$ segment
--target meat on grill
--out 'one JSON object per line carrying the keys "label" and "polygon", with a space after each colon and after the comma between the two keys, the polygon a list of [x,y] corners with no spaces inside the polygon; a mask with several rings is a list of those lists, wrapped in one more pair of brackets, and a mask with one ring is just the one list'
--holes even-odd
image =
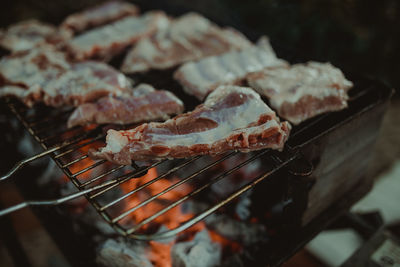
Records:
{"label": "meat on grill", "polygon": [[129,16],[103,26],[95,28],[73,38],[67,44],[67,49],[75,59],[80,60],[92,58],[101,59],[106,61],[111,59],[115,55],[119,53],[128,46],[133,44],[140,39],[155,33],[158,29],[167,23],[169,23],[169,19],[163,11],[152,11],[140,16]]}
{"label": "meat on grill", "polygon": [[41,100],[41,91],[48,86],[50,82],[60,76],[70,68],[70,65],[67,61],[64,54],[54,49],[54,47],[48,46],[40,46],[42,47],[33,49],[16,52],[8,56],[1,58],[0,63],[0,96],[12,95],[18,97],[29,106],[31,106],[36,102]]}
{"label": "meat on grill", "polygon": [[0,46],[14,52],[19,51],[30,49],[38,45],[47,44],[55,44],[64,40],[68,38],[68,35],[62,35],[54,26],[41,22],[31,19],[33,20],[28,20],[17,23],[8,27],[7,30],[0,31]]}
{"label": "meat on grill", "polygon": [[294,124],[298,124],[307,119],[326,112],[340,110],[347,107],[347,90],[353,86],[352,82],[348,81],[340,70],[328,63],[309,62],[305,64],[297,64],[287,67],[267,68],[259,72],[252,73],[247,76],[247,80],[250,86],[269,99],[271,107],[275,109],[279,115]]}
{"label": "meat on grill", "polygon": [[196,96],[198,99],[203,100],[206,96],[210,92],[220,85],[227,84],[240,84],[248,73],[260,70],[266,67],[275,66],[286,66],[287,64],[284,60],[278,59],[273,50],[266,37],[263,37],[259,40],[257,45],[237,51],[233,51],[216,56],[207,57],[198,61],[185,63],[174,74],[174,78],[182,85],[184,90],[189,94]]}
{"label": "meat on grill", "polygon": [[216,55],[230,51],[252,46],[245,36],[233,29],[229,28],[221,28],[214,24],[204,17],[196,13],[189,13],[176,19],[172,20],[170,24],[166,24],[164,29],[160,30],[153,36],[141,39],[132,49],[126,57],[122,66],[121,70],[126,73],[144,72],[153,69],[166,69],[180,64],[187,61],[200,59],[207,56]]}
{"label": "meat on grill", "polygon": [[155,90],[152,86],[145,84],[140,84],[129,93],[119,96],[105,96],[93,103],[86,103],[79,106],[71,115],[68,121],[68,127],[72,127],[78,125],[82,125],[94,123],[99,124],[109,123],[118,124],[126,124],[161,119],[165,120],[169,118],[169,115],[182,113],[184,108],[182,101],[169,91],[161,90]]}
{"label": "meat on grill", "polygon": [[196,109],[191,112],[179,115],[162,123],[153,122],[143,124],[131,130],[121,131],[109,130],[106,139],[107,145],[99,151],[93,151],[89,154],[94,158],[103,158],[115,163],[128,165],[134,160],[142,161],[169,158],[181,158],[205,154],[215,155],[230,150],[237,150],[245,152],[267,148],[282,149],[289,135],[290,127],[289,122],[280,122],[273,111],[263,102],[258,94],[250,88],[234,86],[220,86],[209,95],[204,104],[199,105]]}
{"label": "meat on grill", "polygon": [[60,26],[60,29],[65,29],[73,32],[78,33],[90,28],[106,24],[117,20],[127,16],[133,16],[139,14],[139,8],[131,3],[119,1],[109,1],[96,6],[74,14],[70,15],[64,20]]}
{"label": "meat on grill", "polygon": [[109,94],[115,95],[119,95],[131,88],[130,83],[124,75],[113,68],[103,63],[99,62],[89,61],[71,64],[67,61],[64,54],[56,50],[50,46],[41,46],[41,47],[12,54],[9,56],[3,57],[0,61],[0,96],[14,96],[22,100],[26,105],[31,106],[37,102],[43,102],[47,105],[56,107],[66,105],[77,105],[88,102]]}

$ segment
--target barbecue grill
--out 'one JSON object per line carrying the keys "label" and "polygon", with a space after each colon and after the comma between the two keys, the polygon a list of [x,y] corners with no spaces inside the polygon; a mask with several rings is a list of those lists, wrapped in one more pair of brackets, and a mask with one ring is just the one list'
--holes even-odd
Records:
{"label": "barbecue grill", "polygon": [[[58,111],[43,107],[38,110],[27,109],[24,105],[11,99],[6,100],[7,104],[10,109],[44,150],[43,152],[21,161],[7,174],[0,178],[4,180],[11,177],[13,173],[26,164],[44,156],[50,156],[65,174],[77,188],[79,192],[54,200],[38,201],[28,201],[1,211],[1,216],[28,206],[57,205],[79,197],[85,196],[103,218],[120,234],[142,240],[149,240],[166,238],[176,234],[190,227],[245,192],[282,169],[291,167],[301,160],[303,168],[297,176],[306,176],[311,173],[313,166],[302,154],[302,149],[319,137],[338,130],[342,124],[353,120],[382,103],[386,102],[391,91],[381,85],[371,81],[366,86],[366,80],[355,80],[355,88],[350,91],[349,108],[340,112],[325,114],[308,121],[294,128],[284,151],[280,152],[269,150],[258,151],[248,159],[238,165],[220,173],[198,188],[132,227],[126,228],[119,222],[126,217],[140,208],[182,184],[194,181],[203,173],[238,153],[234,152],[226,154],[187,176],[169,187],[132,208],[119,214],[111,214],[109,211],[113,206],[150,185],[185,167],[189,167],[202,158],[200,156],[174,161],[173,166],[147,183],[107,203],[101,203],[97,200],[111,190],[130,180],[145,175],[149,169],[166,163],[167,160],[154,163],[149,166],[140,166],[134,162],[131,166],[113,166],[98,174],[83,181],[78,178],[86,173],[109,163],[104,160],[96,161],[80,169],[72,168],[77,164],[88,159],[88,155],[79,149],[90,147],[97,147],[104,143],[105,134],[103,130],[108,128],[99,126],[94,128],[80,127],[66,129],[66,119],[72,110]],[[260,157],[269,162],[272,167],[267,171],[219,202],[200,213],[176,228],[165,232],[154,234],[140,234],[140,229],[171,209],[202,192],[212,185]],[[44,117],[43,114],[52,114]],[[74,158],[68,157],[73,154]]]}
{"label": "barbecue grill", "polygon": [[[222,210],[245,192],[252,190],[255,203],[254,213],[264,213],[275,204],[282,204],[280,219],[270,224],[266,222],[272,228],[280,230],[266,246],[253,249],[256,261],[267,262],[272,265],[281,263],[291,255],[370,189],[373,180],[366,179],[364,167],[369,163],[364,156],[370,152],[386,107],[392,91],[381,83],[350,73],[345,73],[347,78],[355,83],[355,87],[350,91],[349,107],[342,111],[321,115],[294,127],[283,151],[263,150],[252,153],[247,159],[228,169],[218,169],[219,165],[241,154],[237,152],[230,152],[214,158],[199,156],[181,160],[165,160],[146,166],[137,162],[129,166],[116,166],[104,160],[91,161],[87,154],[88,149],[104,145],[105,131],[111,126],[82,127],[66,128],[66,121],[72,109],[57,110],[42,106],[30,109],[14,99],[6,99],[4,103],[44,150],[42,152],[19,162],[6,174],[0,177],[0,180],[12,179],[14,174],[26,165],[41,158],[49,156],[79,191],[56,199],[25,202],[0,211],[1,216],[29,206],[55,206],[84,196],[104,220],[108,223],[121,235],[140,240],[150,240],[167,238],[189,228],[217,210]],[[155,220],[172,209],[183,205],[193,198],[208,192],[212,185],[224,180],[244,167],[261,159],[265,165],[265,170],[261,175],[249,177],[247,183],[214,203],[177,227],[161,232],[147,231]],[[171,90],[183,101],[188,110],[199,104],[194,98],[184,94],[180,87],[170,79],[172,71],[154,71],[148,74],[131,76],[136,81],[149,83],[158,88],[165,88]],[[125,220],[147,205],[159,200],[164,195],[186,184],[196,185],[192,191],[162,208],[135,225],[128,225]],[[157,183],[179,172],[186,173],[179,180],[165,189],[136,205],[125,210],[116,208],[126,199],[145,190],[149,186]],[[121,195],[109,198],[112,192],[133,179],[141,179],[152,167],[164,170],[148,182]],[[337,185],[335,191],[318,194],[326,185],[326,181]],[[351,194],[344,203],[334,204],[342,195]],[[271,203],[263,205],[263,200],[269,194],[273,194]],[[342,153],[334,147],[347,147],[348,153]],[[342,158],[343,162],[329,161],[335,157]],[[204,180],[204,176],[212,171],[212,177]],[[266,250],[271,251],[272,257],[265,255]],[[292,62],[297,60],[285,57]],[[118,59],[113,64],[119,65]],[[342,182],[347,178],[348,182]],[[106,196],[107,201],[102,200]]]}

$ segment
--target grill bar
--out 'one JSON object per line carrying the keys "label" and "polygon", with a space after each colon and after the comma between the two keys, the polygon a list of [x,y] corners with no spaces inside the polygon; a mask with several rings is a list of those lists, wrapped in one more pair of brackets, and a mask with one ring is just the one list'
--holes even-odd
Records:
{"label": "grill bar", "polygon": [[143,189],[152,184],[165,177],[182,168],[186,166],[201,157],[197,156],[192,158],[188,160],[176,167],[171,169],[167,172],[162,175],[161,175],[142,185],[120,197],[112,201],[105,205],[100,208],[100,211],[103,211],[108,208],[125,199],[135,193]]}
{"label": "grill bar", "polygon": [[160,196],[170,191],[187,182],[193,179],[202,173],[217,165],[221,162],[235,154],[235,152],[233,152],[229,154],[218,160],[207,166],[203,168],[199,171],[183,179],[169,187],[157,194],[142,202],[138,205],[121,214],[121,215],[117,217],[112,220],[112,223],[115,223],[126,217],[129,214],[144,206],[145,205],[154,200]]}
{"label": "grill bar", "polygon": [[[279,170],[286,166],[291,162],[298,157],[298,153],[296,155],[288,160],[281,163],[272,170],[268,172],[261,175],[251,182],[248,183],[227,197],[210,208],[192,218],[178,227],[174,229],[151,235],[135,234],[134,235],[136,227],[128,230],[127,233],[132,238],[140,240],[150,240],[165,239],[173,236],[189,228],[195,224],[201,221],[208,216],[213,213],[220,208],[224,206],[242,194],[252,188],[257,184],[269,177],[275,173]],[[195,191],[201,190],[199,189]]]}
{"label": "grill bar", "polygon": [[107,192],[132,178],[139,177],[143,176],[148,170],[162,163],[163,162],[157,162],[148,167],[141,169],[137,170],[139,171],[134,171],[125,175],[121,176],[118,183],[114,185],[104,189],[90,196],[90,199],[93,199]]}
{"label": "grill bar", "polygon": [[81,145],[75,146],[75,147],[62,152],[54,156],[55,159],[57,159],[66,155],[72,152],[73,152],[78,149],[83,147],[100,140],[101,139],[105,137],[105,135],[99,135],[99,136],[92,139],[85,143],[79,144]]}
{"label": "grill bar", "polygon": [[58,150],[59,149],[58,147],[54,147],[54,148],[46,150],[29,158],[22,160],[15,164],[11,170],[6,174],[0,177],[0,181],[5,180],[11,177],[14,173],[27,164],[38,159],[48,155]]}
{"label": "grill bar", "polygon": [[73,178],[76,178],[77,176],[86,172],[96,167],[101,165],[106,162],[108,161],[104,160],[101,160],[77,172],[70,176]]}
{"label": "grill bar", "polygon": [[[194,196],[201,192],[215,183],[226,177],[260,156],[266,153],[268,151],[263,151],[257,155],[247,160],[214,178],[213,178],[206,184],[202,186],[178,200],[171,204],[167,207],[154,214],[154,215],[146,219],[141,222],[136,226],[128,230],[127,233],[130,234],[141,228],[141,227],[150,222],[161,215],[183,202],[189,198]],[[148,203],[153,200],[160,195],[164,194],[170,190],[168,187],[167,189],[154,196],[153,199],[148,199]],[[143,205],[147,204],[145,200],[139,205]],[[234,152],[233,152],[226,157],[233,156]],[[138,204],[135,208],[139,206]]]}
{"label": "grill bar", "polygon": [[[145,167],[140,167],[135,163],[130,166],[114,166],[103,160],[86,164],[88,157],[85,147],[104,142],[105,136],[102,132],[102,127],[91,128],[79,127],[63,130],[66,122],[61,119],[67,117],[70,111],[66,111],[43,118],[39,118],[33,114],[27,114],[28,110],[15,102],[7,100],[8,106],[32,136],[38,141],[45,151],[19,162],[7,175],[0,177],[0,181],[6,179],[26,164],[39,158],[50,155],[64,173],[78,189],[78,192],[56,200],[26,202],[0,212],[0,216],[28,206],[45,205],[56,205],[70,200],[77,197],[85,196],[103,218],[120,234],[142,240],[149,240],[169,237],[195,224],[207,216],[228,203],[241,194],[284,167],[299,155],[296,151],[300,142],[311,140],[340,125],[341,120],[351,119],[348,115],[340,117],[332,113],[319,116],[300,126],[293,129],[289,142],[283,154],[287,158],[276,158],[276,153],[269,150],[264,150],[232,168],[223,171],[199,187],[195,187],[193,190],[132,226],[124,227],[123,219],[156,200],[163,195],[186,183],[190,182],[212,168],[238,153],[233,152],[204,166],[200,169],[164,189],[160,192],[149,197],[125,211],[116,213],[111,211],[130,197],[144,190],[163,179],[167,179],[169,175],[193,164],[202,157],[199,156],[187,159],[147,182],[128,191],[117,197],[103,201],[101,198],[115,190],[121,185],[129,180],[144,176],[151,168],[162,167],[168,160],[157,162]],[[223,179],[261,156],[265,157],[274,164],[272,168],[219,202],[193,217],[176,228],[168,231],[156,234],[141,234],[140,229],[164,214],[207,189],[213,184]],[[366,88],[358,89],[350,97],[349,103],[356,102],[368,95],[373,86],[366,86]],[[66,138],[53,145],[49,144],[49,140],[57,141],[55,137],[65,135]],[[354,112],[360,112],[370,107],[365,105]],[[45,136],[47,129],[52,129],[54,125],[54,131]],[[333,117],[339,124],[329,123]],[[313,137],[304,138],[311,131]],[[84,188],[96,182],[95,186]],[[94,177],[88,177],[94,173]],[[320,127],[326,125],[325,129]]]}
{"label": "grill bar", "polygon": [[5,215],[24,208],[26,207],[39,206],[53,206],[61,204],[69,201],[83,196],[87,194],[111,185],[116,183],[118,182],[114,180],[106,183],[101,184],[81,191],[76,192],[60,198],[52,200],[32,201],[27,201],[8,208],[3,210],[0,210],[0,216],[4,216]]}
{"label": "grill bar", "polygon": [[[184,162],[142,185],[101,206],[96,199],[125,182],[135,177],[141,177],[151,168],[153,168],[165,162],[165,161],[158,162],[146,167],[141,168],[134,164],[135,170],[121,175],[116,175],[109,180],[88,189],[83,189],[84,187],[109,175],[117,173],[125,168],[122,166],[117,166],[98,175],[86,181],[81,182],[79,177],[98,167],[103,166],[106,162],[104,159],[90,164],[78,170],[72,171],[71,167],[88,158],[87,154],[78,153],[79,155],[73,159],[62,162],[60,159],[73,155],[80,149],[104,138],[104,135],[99,135],[93,138],[89,138],[91,133],[97,129],[87,132],[79,133],[78,129],[67,129],[68,134],[76,130],[78,133],[72,136],[60,146],[54,146],[51,150],[47,150],[45,155],[51,155],[58,165],[79,190],[79,194],[73,194],[73,197],[79,197],[84,195],[93,205],[102,217],[112,225],[121,234],[135,238],[135,232],[145,225],[150,223],[161,215],[208,188],[213,184],[254,160],[256,156],[223,173],[197,189],[170,204],[156,213],[140,222],[133,228],[126,229],[119,223],[125,218],[139,209],[145,206],[159,197],[196,178],[201,174],[216,166],[225,160],[237,154],[236,152],[230,153],[204,167],[145,200],[117,216],[111,216],[108,210],[129,197],[173,173],[185,167],[201,158],[200,156],[194,157]],[[66,133],[63,131],[56,131],[49,136],[45,136],[41,138],[37,137],[37,132],[41,133],[45,133],[49,126],[44,124],[53,120],[41,120],[41,129],[33,129],[32,125],[40,125],[34,122],[27,124],[22,114],[23,110],[14,109],[13,111],[19,117],[23,124],[35,138],[46,149],[46,141]],[[189,222],[185,222],[186,228],[193,224]],[[269,151],[265,150],[257,156],[263,155]],[[56,201],[51,202],[43,202],[55,205]],[[66,201],[71,198],[69,196],[62,200]],[[17,208],[21,208],[31,203],[23,205]],[[197,218],[204,218],[201,214]],[[86,139],[85,143],[79,143]],[[169,231],[167,235],[174,233]],[[147,235],[150,240],[151,235]],[[183,229],[181,225],[179,229]]]}
{"label": "grill bar", "polygon": [[[31,122],[28,122],[29,118],[26,118],[29,127],[34,127],[38,125],[55,121],[59,121],[58,120],[66,117],[72,111],[70,110],[71,111],[66,111],[60,114],[54,115],[56,116],[51,116],[51,115],[39,120]],[[31,118],[35,118],[35,116],[33,115],[29,117]]]}
{"label": "grill bar", "polygon": [[102,178],[119,170],[125,167],[126,166],[121,165],[119,166],[118,166],[100,175],[99,175],[96,177],[86,182],[81,184],[81,187],[84,187],[96,181],[97,181]]}

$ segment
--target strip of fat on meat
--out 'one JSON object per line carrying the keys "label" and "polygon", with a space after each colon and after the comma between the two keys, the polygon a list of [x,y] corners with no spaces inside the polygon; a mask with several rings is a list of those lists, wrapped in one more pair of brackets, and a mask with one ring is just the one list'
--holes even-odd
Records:
{"label": "strip of fat on meat", "polygon": [[228,52],[217,56],[208,57],[195,61],[188,62],[184,64],[174,73],[174,77],[182,86],[187,93],[193,95],[199,99],[202,100],[212,91],[220,85],[235,84],[239,84],[244,81],[248,73],[261,70],[266,67],[279,66],[288,66],[287,62],[278,58],[272,48],[267,37],[263,36],[257,44],[241,50]]}
{"label": "strip of fat on meat", "polygon": [[233,150],[238,150],[244,152],[268,148],[277,149],[282,149],[290,131],[290,125],[286,122],[280,122],[273,111],[265,104],[257,93],[248,87],[228,86],[220,86],[209,95],[204,103],[195,108],[192,112],[184,113],[162,123],[154,122],[143,124],[133,129],[121,131],[109,130],[106,139],[106,146],[97,151],[90,151],[90,157],[106,159],[114,163],[128,165],[135,161],[158,160],[168,158],[182,158],[207,154],[214,155]]}
{"label": "strip of fat on meat", "polygon": [[345,78],[344,74],[337,68],[328,63],[309,62],[304,64],[296,64],[289,67],[283,67],[267,68],[261,71],[252,73],[247,76],[248,84],[259,93],[268,98],[271,106],[277,111],[278,115],[294,124],[298,124],[310,118],[323,113],[340,110],[347,107],[347,101],[348,97],[347,92],[354,84]]}
{"label": "strip of fat on meat", "polygon": [[78,106],[70,116],[68,122],[68,127],[73,127],[77,125],[113,123],[111,124],[130,124],[144,121],[163,120],[169,119],[170,115],[182,113],[184,108],[183,102],[169,91],[163,90],[156,90],[151,86],[147,84],[140,84],[132,90],[120,96],[114,96],[110,95],[103,97],[92,103],[86,103]]}

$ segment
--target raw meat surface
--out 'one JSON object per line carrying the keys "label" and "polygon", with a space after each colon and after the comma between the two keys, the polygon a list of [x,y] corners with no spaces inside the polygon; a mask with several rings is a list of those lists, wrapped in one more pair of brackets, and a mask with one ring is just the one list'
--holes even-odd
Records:
{"label": "raw meat surface", "polygon": [[71,105],[75,106],[96,100],[104,96],[111,95],[119,96],[130,90],[131,90],[131,83],[123,74],[110,66],[104,63],[93,61],[85,61],[73,64],[72,63],[71,69],[58,78],[48,84],[48,86],[44,88],[43,93],[44,95],[43,100],[45,104],[53,106]]}
{"label": "raw meat surface", "polygon": [[121,68],[123,72],[128,73],[143,72],[152,69],[164,69],[172,67],[191,60],[196,60],[208,56],[221,54],[232,50],[236,50],[252,46],[245,36],[233,29],[227,28],[221,28],[199,14],[195,13],[189,13],[173,20],[168,26],[160,30],[155,35],[140,40],[127,55]]}
{"label": "raw meat surface", "polygon": [[259,72],[251,73],[246,77],[250,86],[269,99],[271,105],[277,112],[282,117],[288,120],[294,124],[298,124],[307,119],[326,112],[340,110],[347,107],[347,90],[353,86],[352,82],[348,81],[340,70],[328,63],[309,62],[305,64],[296,64],[290,67],[267,68]]}
{"label": "raw meat surface", "polygon": [[71,64],[67,61],[64,54],[56,50],[50,46],[40,46],[42,47],[24,51],[18,52],[11,55],[4,57],[0,60],[0,96],[14,96],[20,99],[26,104],[30,106],[37,102],[43,102],[47,105],[54,106],[73,105],[75,106],[101,97],[110,94],[115,95],[119,95],[131,88],[130,83],[124,75],[113,68],[103,63],[99,62],[89,61]]}
{"label": "raw meat surface", "polygon": [[78,33],[83,31],[89,28],[106,24],[117,20],[127,16],[133,16],[139,14],[139,8],[136,6],[130,3],[119,1],[109,1],[83,11],[78,13],[75,13],[67,17],[60,26],[61,29],[65,29],[73,31],[74,33]]}
{"label": "raw meat surface", "polygon": [[49,83],[63,74],[70,68],[70,64],[67,61],[64,54],[54,49],[54,47],[48,46],[42,46],[39,48],[16,52],[8,56],[1,58],[0,63],[0,96],[12,95],[18,97],[29,106],[32,106],[35,102],[40,101],[42,97],[41,92]]}
{"label": "raw meat surface", "polygon": [[275,66],[286,66],[287,64],[284,60],[278,59],[273,50],[266,37],[263,37],[259,40],[257,45],[237,51],[228,52],[218,56],[213,56],[202,59],[198,61],[190,62],[183,64],[174,74],[174,78],[182,85],[184,90],[189,94],[193,95],[202,100],[213,90],[220,85],[227,84],[238,84],[243,81],[248,73],[260,70],[266,67]]}
{"label": "raw meat surface", "polygon": [[68,121],[68,127],[72,127],[78,125],[82,125],[94,123],[99,124],[109,123],[118,124],[126,124],[161,119],[165,120],[169,118],[169,115],[182,113],[184,108],[182,101],[170,92],[163,90],[155,90],[152,86],[145,84],[140,84],[129,93],[119,96],[109,96],[103,97],[93,103],[86,103],[79,106],[71,115]]}
{"label": "raw meat surface", "polygon": [[56,27],[36,20],[26,20],[10,26],[4,31],[0,33],[0,46],[14,52],[19,51],[30,49],[38,45],[49,43],[54,44],[68,38],[68,35],[64,36],[57,32]]}
{"label": "raw meat surface", "polygon": [[290,125],[286,122],[280,122],[273,111],[263,102],[258,94],[250,88],[234,86],[220,86],[209,95],[204,104],[198,106],[194,111],[179,115],[162,123],[146,123],[131,130],[121,131],[109,130],[106,139],[107,145],[99,151],[91,151],[92,158],[103,158],[115,163],[128,165],[134,160],[154,160],[168,158],[181,158],[205,154],[215,155],[231,150],[239,150],[245,152],[267,148],[282,149],[290,131]]}
{"label": "raw meat surface", "polygon": [[75,59],[80,60],[91,58],[101,59],[107,61],[127,47],[135,43],[140,39],[155,33],[158,29],[167,23],[169,23],[169,19],[164,12],[158,11],[152,11],[140,16],[129,16],[121,19],[113,23],[102,26],[88,31],[70,40],[67,45],[67,48],[71,54]]}

